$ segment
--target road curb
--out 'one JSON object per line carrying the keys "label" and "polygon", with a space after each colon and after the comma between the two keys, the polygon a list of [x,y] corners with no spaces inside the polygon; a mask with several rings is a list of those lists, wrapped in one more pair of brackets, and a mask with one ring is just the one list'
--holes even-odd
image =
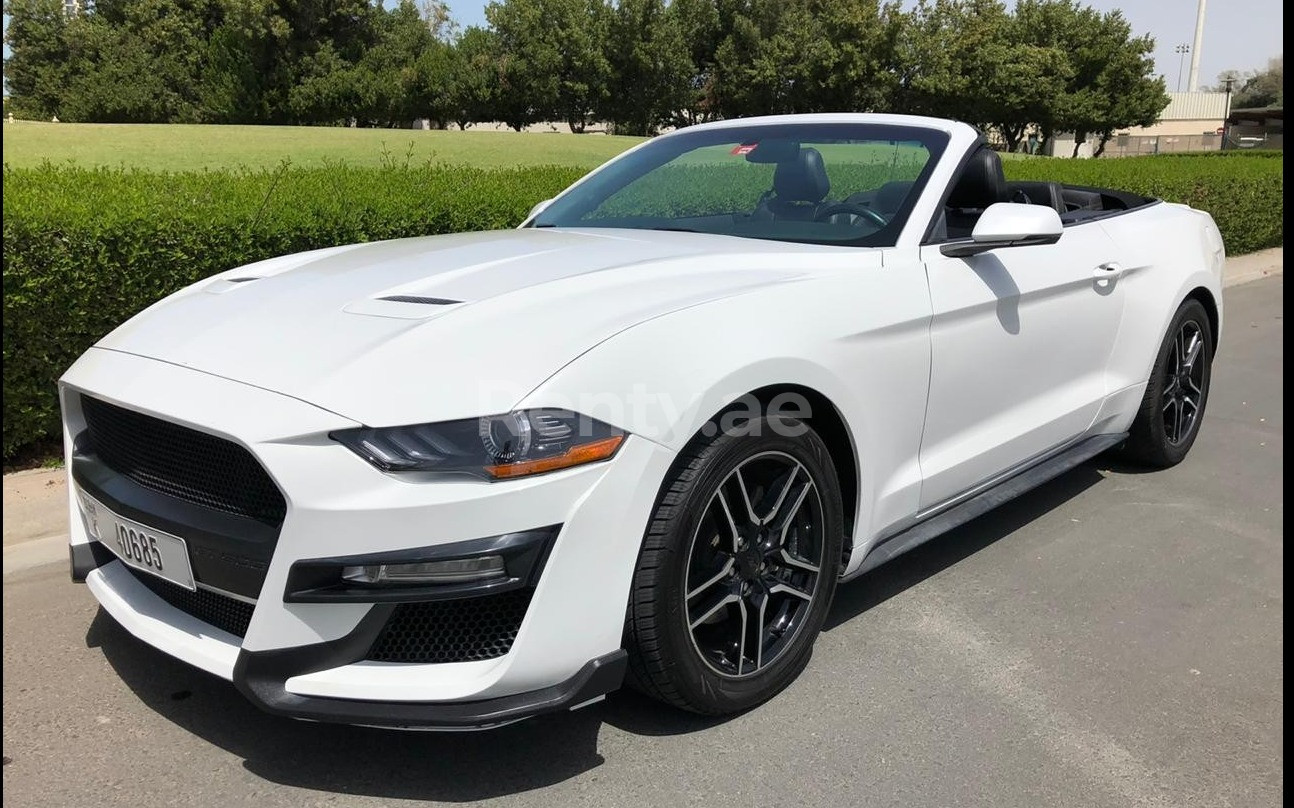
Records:
{"label": "road curb", "polygon": [[1283,246],[1257,252],[1228,258],[1224,269],[1223,278],[1224,288],[1235,286],[1283,273]]}
{"label": "road curb", "polygon": [[65,535],[53,535],[40,538],[27,540],[3,548],[3,574],[6,579],[13,574],[55,562],[65,562],[68,557],[68,545],[69,537]]}

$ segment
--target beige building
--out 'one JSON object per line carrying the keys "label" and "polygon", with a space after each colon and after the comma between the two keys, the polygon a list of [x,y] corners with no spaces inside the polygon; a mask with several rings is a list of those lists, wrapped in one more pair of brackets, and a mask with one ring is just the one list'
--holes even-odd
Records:
{"label": "beige building", "polygon": [[1134,136],[1176,136],[1210,134],[1220,134],[1228,114],[1229,95],[1224,92],[1169,92],[1170,102],[1156,123],[1148,127],[1138,127],[1119,133]]}

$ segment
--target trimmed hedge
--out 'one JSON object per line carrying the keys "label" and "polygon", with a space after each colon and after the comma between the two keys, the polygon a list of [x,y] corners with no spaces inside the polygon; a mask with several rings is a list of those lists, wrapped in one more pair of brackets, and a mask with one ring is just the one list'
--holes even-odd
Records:
{"label": "trimmed hedge", "polygon": [[1004,168],[1009,180],[1052,180],[1070,184],[1119,189],[1181,203],[1210,213],[1219,227],[1228,255],[1238,255],[1283,244],[1283,158],[1281,152],[1217,152],[1200,155],[1180,154],[1093,160],[1060,160],[1044,159],[1005,161]]}
{"label": "trimmed hedge", "polygon": [[535,202],[550,196],[582,175],[579,169],[551,166],[492,172],[469,168],[331,168],[232,173],[153,174],[137,171],[64,168],[5,169],[3,203],[3,455],[7,461],[26,445],[59,433],[55,381],[83,351],[125,319],[169,293],[218,272],[269,257],[345,243],[515,226]]}
{"label": "trimmed hedge", "polygon": [[[169,174],[45,165],[35,169],[5,169],[3,203],[3,454],[6,461],[26,446],[59,433],[55,381],[80,353],[125,319],[166,294],[211,274],[264,258],[343,243],[515,226],[535,202],[550,197],[580,176],[581,170],[553,166],[494,171],[447,166],[360,168],[339,164],[319,169]],[[1122,189],[1186,203],[1213,213],[1231,255],[1282,244],[1282,159],[1248,159],[1238,156],[1173,155],[1103,160],[1011,160],[1004,165],[1010,179],[1044,179]]]}

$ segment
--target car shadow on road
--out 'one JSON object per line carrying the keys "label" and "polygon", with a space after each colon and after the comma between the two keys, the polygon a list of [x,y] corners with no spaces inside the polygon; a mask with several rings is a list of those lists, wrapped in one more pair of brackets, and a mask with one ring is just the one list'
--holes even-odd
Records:
{"label": "car shadow on road", "polygon": [[823,630],[830,631],[1009,535],[1073,498],[1104,479],[1099,470],[1107,466],[1108,461],[1099,458],[1082,465],[1003,505],[839,587]]}
{"label": "car shadow on road", "polygon": [[225,681],[166,656],[136,640],[100,608],[86,635],[87,646],[98,647],[121,679],[143,703],[169,721],[241,759],[246,770],[275,783],[319,791],[384,798],[460,802],[481,800],[553,785],[602,764],[597,748],[598,730],[605,716],[602,704],[553,717],[543,717],[483,733],[419,733],[296,721],[262,713]]}
{"label": "car shadow on road", "polygon": [[[603,723],[636,735],[658,736],[681,735],[708,729],[733,718],[702,717],[673,710],[628,690],[614,693],[605,701],[574,712],[541,717],[484,733],[415,733],[287,720],[260,712],[227,682],[164,655],[134,638],[100,608],[86,634],[86,645],[100,650],[121,679],[144,704],[174,724],[241,759],[247,771],[274,783],[319,791],[384,798],[467,802],[514,794],[554,785],[600,766],[604,760],[597,748]],[[1103,479],[1090,463],[840,588],[825,628],[831,630],[1009,534]]]}

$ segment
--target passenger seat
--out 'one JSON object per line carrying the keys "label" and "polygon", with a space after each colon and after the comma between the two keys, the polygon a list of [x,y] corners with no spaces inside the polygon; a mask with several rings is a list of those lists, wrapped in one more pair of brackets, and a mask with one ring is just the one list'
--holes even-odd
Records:
{"label": "passenger seat", "polygon": [[1059,215],[1067,212],[1063,189],[1060,183],[1045,181],[1014,181],[1006,183],[1010,202],[1014,202],[1049,206],[1056,210]]}

